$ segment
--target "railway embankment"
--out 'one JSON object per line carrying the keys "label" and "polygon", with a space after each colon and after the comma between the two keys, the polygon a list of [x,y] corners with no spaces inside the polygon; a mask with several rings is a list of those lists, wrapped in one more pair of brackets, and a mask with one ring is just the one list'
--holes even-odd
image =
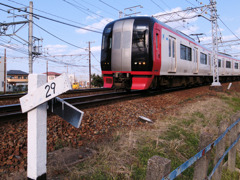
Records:
{"label": "railway embankment", "polygon": [[[226,91],[228,84],[223,84],[223,92],[217,92],[209,90],[209,86],[195,88],[156,95],[157,96],[146,97],[85,109],[85,115],[82,121],[82,126],[78,129],[72,127],[54,115],[48,119],[48,175],[49,179],[60,178],[74,179],[78,178],[87,179],[95,179],[100,177],[104,179],[145,179],[147,164],[148,159],[154,155],[159,155],[172,160],[172,169],[177,167],[198,152],[198,146],[200,133],[205,132],[211,133],[217,137],[218,127],[221,121],[229,120],[231,116],[240,110],[240,83],[235,81],[229,91]],[[2,124],[0,128],[1,133],[0,152],[0,173],[2,178],[11,177],[26,178],[27,140],[27,122],[23,121]],[[183,179],[189,179],[193,177],[193,166],[181,175]],[[154,123],[148,123],[138,120],[139,115],[151,119]],[[223,177],[234,177],[238,175],[225,171]],[[240,163],[237,158],[237,167]]]}

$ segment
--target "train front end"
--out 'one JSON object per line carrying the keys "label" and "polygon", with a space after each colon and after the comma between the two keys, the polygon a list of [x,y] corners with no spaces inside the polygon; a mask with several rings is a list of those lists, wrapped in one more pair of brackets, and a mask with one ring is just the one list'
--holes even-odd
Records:
{"label": "train front end", "polygon": [[149,88],[152,82],[153,78],[152,68],[153,66],[151,33],[151,19],[148,17],[136,17],[134,18],[130,18],[122,19],[109,23],[105,28],[103,32],[102,42],[101,57],[101,65],[104,83],[104,88],[131,89],[143,90]]}

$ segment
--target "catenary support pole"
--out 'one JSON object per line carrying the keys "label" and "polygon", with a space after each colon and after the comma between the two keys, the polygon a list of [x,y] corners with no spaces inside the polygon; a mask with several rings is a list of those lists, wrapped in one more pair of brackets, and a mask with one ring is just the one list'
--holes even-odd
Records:
{"label": "catenary support pole", "polygon": [[218,19],[216,4],[216,0],[210,0],[211,8],[211,14],[212,32],[212,56],[211,58],[213,62],[212,64],[213,66],[213,81],[211,86],[217,87],[221,86],[221,83],[219,81],[218,61],[218,54],[217,56],[218,50],[218,32],[217,17]]}
{"label": "catenary support pole", "polygon": [[89,87],[91,90],[91,43],[89,40],[88,44],[89,42]]}
{"label": "catenary support pole", "polygon": [[6,92],[7,81],[6,74],[7,74],[6,71],[6,48],[4,51],[4,95]]}
{"label": "catenary support pole", "polygon": [[33,72],[33,52],[32,54],[33,42],[32,40],[33,36],[33,3],[31,0],[29,3],[29,9],[30,7],[29,14],[29,27],[28,42],[29,40],[28,45],[29,61],[29,74],[32,74]]}
{"label": "catenary support pole", "polygon": [[[28,150],[27,169],[27,173],[28,179],[34,179],[32,180],[38,179],[45,180],[46,178],[46,173],[47,151],[47,103],[45,103],[28,112]],[[29,83],[28,88],[29,93],[34,92],[35,89],[46,83],[46,75],[29,74]]]}

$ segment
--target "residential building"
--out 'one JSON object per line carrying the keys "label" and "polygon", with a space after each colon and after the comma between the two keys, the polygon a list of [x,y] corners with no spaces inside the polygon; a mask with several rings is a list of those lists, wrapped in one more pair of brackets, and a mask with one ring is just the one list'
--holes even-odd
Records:
{"label": "residential building", "polygon": [[24,72],[20,70],[10,70],[8,71],[7,72],[7,91],[25,91],[27,90],[28,82],[28,73]]}
{"label": "residential building", "polygon": [[47,74],[47,78],[48,82],[51,81],[62,74],[54,72],[48,72],[43,74]]}

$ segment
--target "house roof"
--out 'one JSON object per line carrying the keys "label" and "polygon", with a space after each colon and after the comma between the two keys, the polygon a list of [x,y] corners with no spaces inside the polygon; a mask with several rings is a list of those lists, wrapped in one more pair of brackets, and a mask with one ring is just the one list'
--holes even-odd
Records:
{"label": "house roof", "polygon": [[43,74],[48,74],[48,76],[51,75],[60,76],[61,74],[60,73],[52,72],[48,72]]}
{"label": "house roof", "polygon": [[7,70],[7,75],[27,75],[29,74],[25,72],[20,70],[9,70],[8,72]]}

